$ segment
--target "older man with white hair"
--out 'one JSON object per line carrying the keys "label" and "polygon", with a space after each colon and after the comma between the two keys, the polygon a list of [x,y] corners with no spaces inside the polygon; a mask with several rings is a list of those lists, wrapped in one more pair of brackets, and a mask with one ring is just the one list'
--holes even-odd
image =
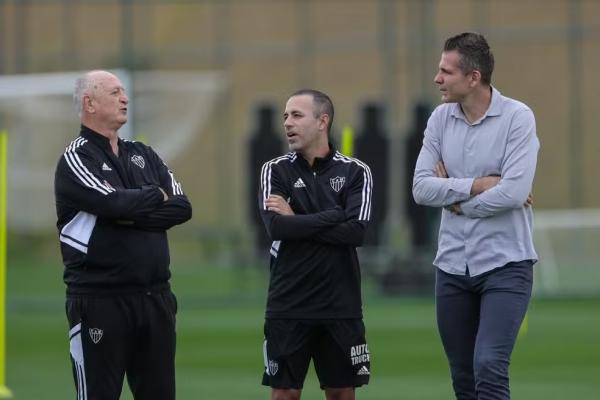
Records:
{"label": "older man with white hair", "polygon": [[87,73],[77,80],[74,96],[81,120],[81,133],[68,145],[57,165],[55,177],[55,193],[60,245],[64,264],[64,281],[67,287],[66,310],[69,327],[70,350],[78,399],[119,399],[126,373],[135,400],[175,400],[175,316],[177,309],[176,299],[170,288],[169,252],[166,231],[173,226],[187,221],[191,216],[191,205],[173,174],[152,148],[141,143],[120,139],[118,130],[126,123],[129,101],[124,88],[118,77],[106,71],[95,70]]}

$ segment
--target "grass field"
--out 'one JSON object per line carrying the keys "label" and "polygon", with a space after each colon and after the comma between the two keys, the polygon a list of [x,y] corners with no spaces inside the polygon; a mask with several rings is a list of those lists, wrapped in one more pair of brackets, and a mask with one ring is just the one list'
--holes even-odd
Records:
{"label": "grass field", "polygon": [[[254,269],[241,270],[177,265],[174,269],[173,284],[179,299],[177,371],[178,399],[235,400],[267,399],[270,391],[259,384],[262,371],[262,326],[266,276]],[[67,328],[63,310],[64,287],[61,280],[62,268],[57,259],[44,262],[9,258],[7,327],[8,385],[18,400],[75,399],[68,354]],[[519,400],[600,399],[600,299],[534,299],[529,311],[527,333],[519,339],[514,353],[511,372],[513,399]],[[371,384],[358,390],[358,399],[386,400],[399,399],[429,400],[452,399],[447,367],[435,327],[433,301],[427,298],[390,298],[379,296],[369,282],[365,282],[365,317],[372,360]],[[312,370],[305,386],[303,399],[323,399]],[[126,387],[122,399],[132,399]]]}

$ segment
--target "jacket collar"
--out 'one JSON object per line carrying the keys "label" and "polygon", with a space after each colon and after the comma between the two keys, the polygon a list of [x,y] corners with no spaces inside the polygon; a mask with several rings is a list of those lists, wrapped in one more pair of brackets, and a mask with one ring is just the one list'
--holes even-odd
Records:
{"label": "jacket collar", "polygon": [[[110,150],[112,153],[112,150],[109,139],[101,134],[84,125],[81,125],[80,136],[86,139],[102,148]],[[119,148],[121,148],[121,138],[118,139]]]}
{"label": "jacket collar", "polygon": [[330,164],[336,152],[335,146],[329,141],[329,153],[324,157],[319,157],[315,158],[312,168],[308,163],[301,154],[297,153],[297,158],[303,166],[315,172],[319,172],[327,168]]}

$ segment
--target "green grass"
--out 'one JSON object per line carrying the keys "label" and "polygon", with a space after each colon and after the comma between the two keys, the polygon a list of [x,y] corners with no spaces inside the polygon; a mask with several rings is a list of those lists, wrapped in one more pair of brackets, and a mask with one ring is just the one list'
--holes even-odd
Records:
{"label": "green grass", "polygon": [[[173,283],[179,298],[177,370],[178,400],[269,399],[269,389],[260,385],[262,369],[262,330],[266,275],[254,269],[247,269],[240,274],[237,269],[191,266],[175,267]],[[64,288],[61,280],[62,268],[58,262],[45,263],[10,259],[8,280],[7,347],[7,383],[17,400],[46,400],[75,398],[68,355],[67,326],[63,308]],[[600,299],[549,300],[535,299],[530,308],[526,335],[520,338],[514,353],[511,374],[513,399],[546,400],[575,398],[579,400],[598,399],[600,388]],[[399,399],[429,400],[452,399],[451,387],[445,358],[436,331],[432,299],[382,297],[366,282],[365,319],[372,360],[371,384],[358,390],[358,399],[386,400]],[[303,399],[319,399],[323,397],[312,371],[305,385]],[[132,399],[126,386],[122,398]]]}

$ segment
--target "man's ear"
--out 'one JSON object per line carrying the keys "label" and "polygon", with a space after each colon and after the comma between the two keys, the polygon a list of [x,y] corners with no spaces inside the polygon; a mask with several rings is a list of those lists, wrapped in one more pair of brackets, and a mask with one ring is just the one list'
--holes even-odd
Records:
{"label": "man's ear", "polygon": [[326,131],[330,120],[330,116],[327,114],[321,114],[319,118],[320,122],[320,128]]}
{"label": "man's ear", "polygon": [[470,86],[474,86],[479,82],[481,81],[481,72],[478,70],[474,70],[472,71],[471,72],[471,79]]}
{"label": "man's ear", "polygon": [[88,113],[94,113],[95,111],[94,105],[92,104],[93,100],[89,95],[84,95],[83,100],[83,109]]}

